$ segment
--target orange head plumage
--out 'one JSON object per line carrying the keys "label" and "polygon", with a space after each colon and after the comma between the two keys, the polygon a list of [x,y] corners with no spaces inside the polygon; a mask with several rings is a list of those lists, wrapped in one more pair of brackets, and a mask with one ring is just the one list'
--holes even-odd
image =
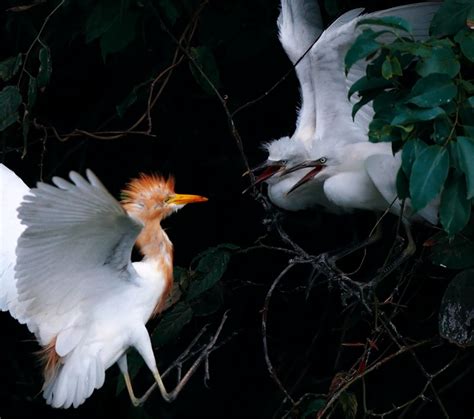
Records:
{"label": "orange head plumage", "polygon": [[195,195],[176,194],[174,190],[175,182],[173,177],[165,178],[159,175],[148,175],[141,173],[139,177],[131,180],[122,192],[122,205],[129,215],[139,220],[145,224],[150,221],[161,220],[182,207],[188,203],[208,201],[206,197]]}

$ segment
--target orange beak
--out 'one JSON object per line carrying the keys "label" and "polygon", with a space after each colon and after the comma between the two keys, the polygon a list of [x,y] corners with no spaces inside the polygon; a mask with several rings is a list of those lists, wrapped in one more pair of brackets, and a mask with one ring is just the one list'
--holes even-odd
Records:
{"label": "orange beak", "polygon": [[181,194],[175,194],[171,196],[166,200],[166,204],[184,205],[187,204],[191,203],[204,202],[208,201],[208,198],[201,196],[197,195]]}

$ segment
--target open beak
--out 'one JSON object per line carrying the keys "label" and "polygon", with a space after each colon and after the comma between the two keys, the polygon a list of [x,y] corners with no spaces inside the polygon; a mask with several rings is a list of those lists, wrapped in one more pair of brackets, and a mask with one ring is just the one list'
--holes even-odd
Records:
{"label": "open beak", "polygon": [[191,203],[205,202],[208,201],[208,198],[201,196],[197,195],[181,194],[175,194],[171,196],[166,200],[167,205],[168,204],[183,205]]}
{"label": "open beak", "polygon": [[298,170],[310,167],[314,167],[315,168],[321,165],[318,160],[306,160],[308,161],[303,161],[303,162],[288,168],[282,171],[281,176],[286,175],[294,172]]}
{"label": "open beak", "polygon": [[290,170],[286,173],[290,173],[300,169],[310,167],[314,168],[305,175],[296,183],[293,186],[287,193],[288,195],[306,183],[314,178],[325,166],[321,164],[317,164],[314,162],[304,162],[306,163],[299,164],[297,170],[294,165],[294,167],[289,169]]}
{"label": "open beak", "polygon": [[[264,169],[262,173],[256,177],[254,182],[247,188],[242,192],[243,194],[253,187],[261,183],[267,179],[271,177],[282,170],[286,166],[281,162],[276,161],[274,162],[265,161],[265,162],[251,169],[250,172],[254,173],[253,172]],[[249,170],[242,175],[244,176],[249,174]]]}

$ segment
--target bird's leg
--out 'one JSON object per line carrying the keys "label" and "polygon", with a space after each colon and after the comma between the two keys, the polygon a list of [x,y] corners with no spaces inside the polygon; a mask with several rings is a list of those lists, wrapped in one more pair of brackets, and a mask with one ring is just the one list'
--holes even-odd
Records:
{"label": "bird's leg", "polygon": [[215,345],[221,331],[227,318],[227,311],[223,317],[219,326],[216,332],[208,344],[204,348],[199,356],[178,383],[176,387],[172,391],[168,392],[163,382],[162,377],[158,370],[151,343],[148,332],[144,326],[142,330],[138,331],[138,338],[134,345],[135,349],[139,352],[148,367],[152,372],[156,382],[148,389],[144,396],[138,399],[134,396],[130,380],[125,373],[124,375],[125,381],[133,404],[137,406],[144,403],[157,385],[161,394],[165,401],[170,402],[174,401],[180,392],[201,364],[205,361]]}
{"label": "bird's leg", "polygon": [[130,376],[128,370],[128,366],[126,354],[124,354],[117,362],[121,371],[123,375],[127,390],[132,403],[136,407],[140,406],[147,400],[149,396],[155,388],[157,384],[153,384],[142,397],[138,398],[135,396],[132,385]]}

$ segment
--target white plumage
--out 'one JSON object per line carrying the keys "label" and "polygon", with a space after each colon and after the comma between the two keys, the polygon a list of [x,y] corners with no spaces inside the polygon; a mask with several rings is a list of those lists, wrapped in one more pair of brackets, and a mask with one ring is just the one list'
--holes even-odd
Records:
{"label": "white plumage", "polygon": [[[298,115],[296,129],[291,139],[285,138],[271,142],[266,145],[269,155],[266,165],[273,168],[273,172],[268,171],[256,180],[268,182],[268,195],[276,205],[289,210],[298,210],[321,205],[330,211],[349,211],[353,209],[383,210],[390,206],[396,197],[395,179],[400,163],[399,156],[393,156],[390,143],[373,144],[368,142],[368,127],[374,112],[371,103],[362,107],[353,121],[351,114],[353,104],[360,99],[355,95],[348,101],[348,92],[354,82],[365,75],[366,61],[360,61],[354,64],[346,77],[344,70],[344,56],[356,38],[367,25],[356,26],[361,19],[388,16],[399,16],[410,22],[416,40],[427,38],[431,19],[440,6],[440,2],[429,2],[402,6],[361,16],[363,9],[357,9],[347,12],[330,25],[320,36],[307,55],[296,67],[298,78],[302,91],[302,105]],[[289,50],[291,45],[296,46],[301,36],[303,46],[308,38],[304,33],[321,33],[320,18],[315,20],[315,24],[301,18],[303,10],[313,9],[312,15],[320,15],[316,0],[287,1],[283,0],[279,19],[280,39],[290,59],[295,63],[294,57],[301,53],[301,49]],[[437,224],[437,205],[435,201],[431,206],[420,213],[421,217],[432,223]],[[321,158],[320,171],[312,176],[310,167],[316,166]],[[386,34],[380,38],[388,42],[394,35]],[[401,205],[397,202],[391,209],[396,213]],[[276,161],[279,165],[278,170],[274,169]],[[300,168],[295,171],[287,170],[292,168]],[[286,39],[294,37],[292,43]],[[304,136],[301,132],[313,134]]]}
{"label": "white plumage", "polygon": [[[54,186],[39,182],[36,188],[29,190],[18,177],[4,166],[0,164],[0,189],[2,196],[0,267],[0,308],[8,311],[31,330],[44,348],[47,363],[43,390],[45,399],[54,407],[77,407],[98,388],[103,385],[106,369],[118,361],[127,381],[126,352],[129,347],[134,347],[141,355],[152,372],[165,398],[169,396],[161,381],[145,324],[162,301],[172,281],[172,245],[160,224],[161,219],[190,202],[206,201],[203,197],[174,194],[174,181],[155,177],[143,177],[134,181],[126,192],[130,196],[124,205],[128,212],[115,200],[92,172],[88,170],[86,179],[74,172],[69,173],[72,182],[53,177]],[[139,262],[131,263],[131,251],[137,239],[145,259]],[[140,401],[135,397],[127,382],[127,386],[134,404]]]}

